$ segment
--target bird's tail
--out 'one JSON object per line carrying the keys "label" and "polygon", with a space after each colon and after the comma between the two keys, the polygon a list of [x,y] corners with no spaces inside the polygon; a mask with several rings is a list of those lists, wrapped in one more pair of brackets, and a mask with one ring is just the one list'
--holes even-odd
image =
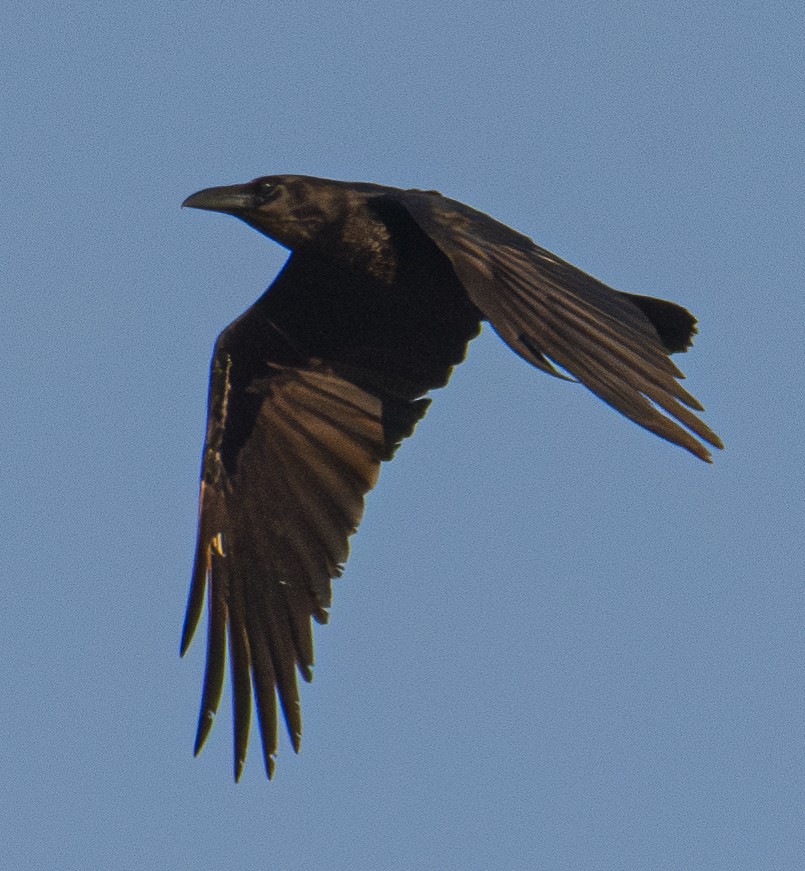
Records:
{"label": "bird's tail", "polygon": [[626,298],[640,309],[653,325],[668,353],[684,352],[691,346],[693,336],[696,332],[696,318],[685,308],[672,302],[651,297],[621,292],[621,296]]}

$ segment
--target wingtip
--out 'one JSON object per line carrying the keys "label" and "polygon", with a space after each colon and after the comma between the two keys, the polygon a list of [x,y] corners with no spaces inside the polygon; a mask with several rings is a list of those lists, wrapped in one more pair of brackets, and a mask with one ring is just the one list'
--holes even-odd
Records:
{"label": "wingtip", "polygon": [[[690,452],[703,461],[711,465],[715,462],[711,451],[699,443],[697,443],[697,450]],[[708,438],[708,442],[715,450],[723,450],[726,448],[720,438],[710,431],[712,434],[712,438]]]}
{"label": "wingtip", "polygon": [[[718,435],[711,429],[709,427],[703,426],[703,432],[697,434],[705,438],[708,444],[714,449],[721,451],[725,449],[725,445]],[[706,461],[712,464],[713,460],[711,452],[706,449]]]}
{"label": "wingtip", "polygon": [[207,582],[207,576],[209,569],[207,551],[199,542],[197,549],[191,581],[180,644],[180,656],[184,656],[189,647],[198,624],[202,613]]}
{"label": "wingtip", "polygon": [[202,711],[199,718],[194,746],[193,755],[196,756],[200,753],[210,733],[214,721],[215,711]]}
{"label": "wingtip", "polygon": [[188,631],[187,624],[184,625],[180,641],[179,650],[180,658],[183,658],[186,654],[192,641],[192,633]]}
{"label": "wingtip", "polygon": [[686,442],[680,445],[695,457],[706,463],[711,464],[713,463],[712,455],[709,449],[699,442],[692,439],[690,439],[690,443]]}
{"label": "wingtip", "polygon": [[301,731],[293,731],[289,733],[292,746],[293,749],[296,754],[299,754],[301,747],[301,737],[302,739]]}

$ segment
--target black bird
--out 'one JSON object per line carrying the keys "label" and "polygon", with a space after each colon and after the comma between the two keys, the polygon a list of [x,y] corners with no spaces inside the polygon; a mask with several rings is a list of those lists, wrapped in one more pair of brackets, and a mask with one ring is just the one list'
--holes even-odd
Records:
{"label": "black bird", "polygon": [[300,748],[301,718],[296,672],[310,682],[314,662],[311,619],[327,622],[332,579],[340,575],[369,490],[377,480],[381,460],[388,460],[428,409],[427,391],[443,386],[486,320],[515,352],[542,371],[565,378],[570,376],[638,424],[709,462],[708,444],[721,449],[719,437],[695,415],[703,408],[677,381],[683,376],[667,355],[688,349],[697,320],[673,302],[615,291],[489,216],[434,192],[288,175],[262,177],[248,184],[204,189],[184,200],[184,206],[232,214],[293,252],[266,294],[219,335],[213,354],[201,478],[198,541],[181,647],[184,655],[200,617],[208,583],[208,648],[195,754],[207,738],[222,692],[227,640],[233,689],[236,780],[245,762],[253,690],[259,721],[266,772],[271,778],[277,746],[277,695],[295,751]]}

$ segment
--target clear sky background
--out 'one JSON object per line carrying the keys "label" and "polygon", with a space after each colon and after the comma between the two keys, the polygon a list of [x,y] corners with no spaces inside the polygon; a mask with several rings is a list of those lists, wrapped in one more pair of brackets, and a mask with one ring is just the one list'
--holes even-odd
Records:
{"label": "clear sky background", "polygon": [[[803,560],[804,261],[805,7],[801,2],[473,2],[22,3],[12,0],[1,14],[2,416],[3,601],[0,611],[0,864],[9,869],[287,869],[477,871],[520,869],[798,869],[805,867],[805,712]],[[486,329],[374,490],[344,578],[337,580],[330,626],[318,628],[316,681],[303,692],[305,734],[299,758],[283,740],[274,781],[266,782],[255,736],[241,785],[232,783],[229,695],[201,758],[191,757],[204,657],[203,630],[184,662],[177,652],[195,537],[197,485],[210,351],[216,334],[262,292],[285,260],[285,251],[233,219],[178,208],[198,188],[280,171],[437,189],[488,212],[617,288],[679,300],[701,318],[696,347],[679,361],[727,448],[710,467],[625,421],[585,391],[532,370]]]}

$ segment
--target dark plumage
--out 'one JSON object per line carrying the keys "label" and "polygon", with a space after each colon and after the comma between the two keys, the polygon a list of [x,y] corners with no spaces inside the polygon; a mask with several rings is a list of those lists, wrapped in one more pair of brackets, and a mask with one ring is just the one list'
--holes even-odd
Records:
{"label": "dark plumage", "polygon": [[271,777],[277,745],[277,695],[296,751],[300,746],[301,720],[296,671],[309,681],[313,664],[312,619],[326,623],[333,578],[339,575],[348,555],[348,540],[360,521],[365,494],[376,482],[381,461],[390,459],[427,410],[426,392],[445,384],[485,319],[524,360],[553,375],[569,374],[639,425],[709,461],[706,444],[721,448],[720,439],[692,412],[703,408],[678,382],[682,375],[667,355],[689,348],[696,318],[675,303],[615,291],[486,215],[434,192],[295,176],[268,176],[244,185],[206,189],[190,196],[183,205],[233,214],[293,252],[269,290],[217,338],[213,357],[201,482],[198,543],[181,648],[185,653],[201,613],[208,583],[208,647],[196,753],[208,735],[222,690],[227,639],[234,699],[235,777],[239,778],[245,759],[253,691],[258,713],[266,771]]}

